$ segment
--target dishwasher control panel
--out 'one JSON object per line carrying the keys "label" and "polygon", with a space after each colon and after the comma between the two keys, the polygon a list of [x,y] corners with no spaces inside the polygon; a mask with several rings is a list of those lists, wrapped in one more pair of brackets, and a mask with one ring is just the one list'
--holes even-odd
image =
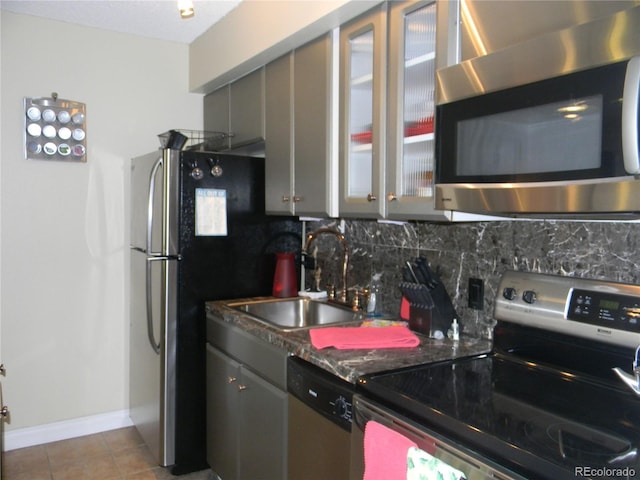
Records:
{"label": "dishwasher control panel", "polygon": [[352,399],[355,389],[355,385],[345,381],[323,369],[297,357],[289,357],[287,364],[287,391],[313,410],[344,429],[350,431],[352,419]]}

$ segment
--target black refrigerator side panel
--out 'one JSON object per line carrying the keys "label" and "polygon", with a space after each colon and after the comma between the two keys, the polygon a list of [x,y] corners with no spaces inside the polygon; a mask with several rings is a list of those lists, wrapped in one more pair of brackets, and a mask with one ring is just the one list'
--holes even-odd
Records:
{"label": "black refrigerator side panel", "polygon": [[[269,217],[264,214],[265,185],[264,174],[264,159],[204,153],[184,152],[181,163],[181,196],[179,246],[178,300],[176,406],[176,463],[173,473],[180,474],[206,467],[206,452],[205,313],[205,301],[271,295],[276,251],[300,252],[301,226],[297,220],[281,217]],[[197,236],[195,229],[195,207],[196,189],[220,189],[226,191],[227,236]],[[193,171],[199,167],[205,174],[199,181]],[[220,176],[211,175],[212,165],[222,172]]]}

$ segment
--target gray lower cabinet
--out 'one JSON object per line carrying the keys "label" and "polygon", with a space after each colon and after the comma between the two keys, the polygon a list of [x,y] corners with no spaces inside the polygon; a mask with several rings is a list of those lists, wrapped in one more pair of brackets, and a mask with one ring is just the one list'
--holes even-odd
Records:
{"label": "gray lower cabinet", "polygon": [[[207,460],[212,470],[223,480],[287,480],[287,466],[288,396],[279,374],[286,371],[286,359],[287,353],[235,327],[226,325],[220,320],[209,317],[207,321],[208,340],[206,354],[207,396]],[[273,381],[264,372],[276,371]],[[216,336],[212,346],[211,335]],[[225,351],[215,347],[219,344]]]}
{"label": "gray lower cabinet", "polygon": [[240,403],[241,417],[239,421],[240,439],[240,479],[283,479],[287,478],[286,469],[287,460],[286,451],[288,400],[287,394],[264,380],[249,370],[241,367],[241,381],[246,390],[241,394]]}
{"label": "gray lower cabinet", "polygon": [[207,459],[214,472],[223,480],[286,479],[286,456],[284,448],[286,444],[287,409],[287,394],[254,373],[248,368],[207,344]]}
{"label": "gray lower cabinet", "polygon": [[230,480],[239,478],[238,465],[239,425],[238,393],[237,389],[240,364],[207,344],[206,366],[207,378],[207,460],[210,466],[222,480]]}

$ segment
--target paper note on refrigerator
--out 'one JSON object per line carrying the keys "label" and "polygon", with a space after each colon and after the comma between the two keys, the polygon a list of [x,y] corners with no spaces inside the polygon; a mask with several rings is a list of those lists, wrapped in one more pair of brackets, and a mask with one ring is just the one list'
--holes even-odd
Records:
{"label": "paper note on refrigerator", "polygon": [[196,236],[227,236],[227,215],[226,190],[220,189],[205,189],[197,188],[195,194],[195,232]]}

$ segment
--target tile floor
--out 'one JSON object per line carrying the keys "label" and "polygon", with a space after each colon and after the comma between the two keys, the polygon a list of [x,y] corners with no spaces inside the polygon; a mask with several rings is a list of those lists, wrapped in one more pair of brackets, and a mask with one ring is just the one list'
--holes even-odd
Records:
{"label": "tile floor", "polygon": [[213,473],[208,470],[175,477],[168,470],[157,466],[134,427],[129,427],[102,433],[4,452],[2,459],[3,466],[2,480],[168,480],[172,479],[189,480],[213,480]]}

